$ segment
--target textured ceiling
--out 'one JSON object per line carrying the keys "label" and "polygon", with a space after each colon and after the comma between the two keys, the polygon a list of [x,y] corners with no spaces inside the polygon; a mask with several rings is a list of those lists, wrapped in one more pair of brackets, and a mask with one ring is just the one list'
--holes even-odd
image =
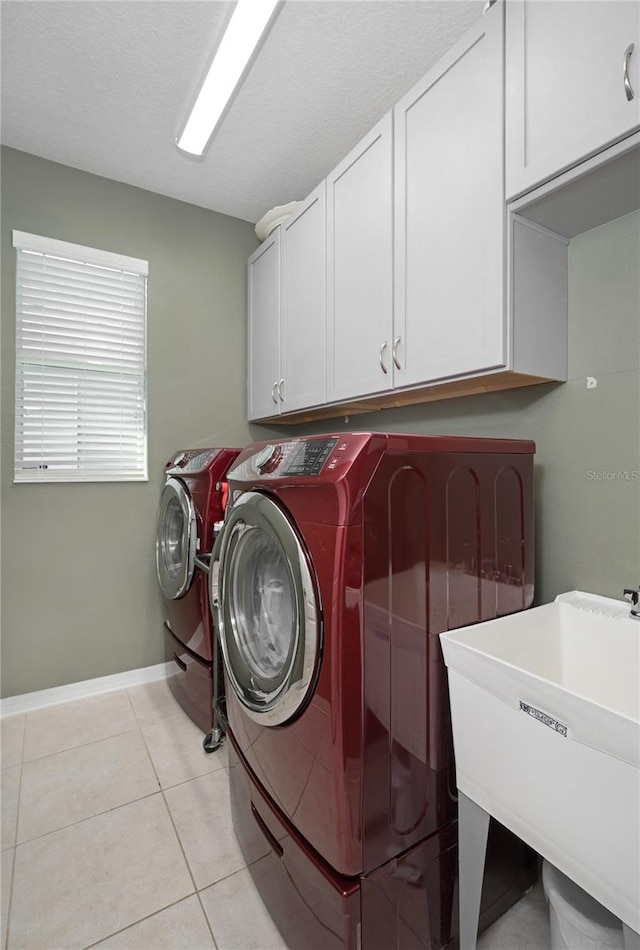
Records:
{"label": "textured ceiling", "polygon": [[254,222],[271,207],[305,197],[379,118],[400,98],[482,13],[483,0],[289,0],[283,6],[250,71],[202,160],[182,155],[174,143],[234,6],[223,0],[4,0],[0,4],[2,53],[1,136],[3,144],[78,168]]}

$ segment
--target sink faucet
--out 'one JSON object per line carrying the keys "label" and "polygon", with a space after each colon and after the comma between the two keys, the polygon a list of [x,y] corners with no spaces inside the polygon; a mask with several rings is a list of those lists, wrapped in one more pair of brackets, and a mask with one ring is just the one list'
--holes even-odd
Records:
{"label": "sink faucet", "polygon": [[631,604],[631,608],[630,613],[633,618],[640,620],[640,586],[635,589],[624,589],[624,596]]}

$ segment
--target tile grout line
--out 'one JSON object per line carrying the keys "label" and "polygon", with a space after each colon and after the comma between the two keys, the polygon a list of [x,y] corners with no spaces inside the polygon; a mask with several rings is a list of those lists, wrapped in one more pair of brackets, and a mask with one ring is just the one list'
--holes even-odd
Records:
{"label": "tile grout line", "polygon": [[[165,796],[165,789],[161,787],[161,792],[167,813],[186,866],[194,887],[194,892],[203,913],[205,921],[212,938],[215,950],[218,950],[218,943],[215,937],[212,926],[201,899],[199,890],[184,847],[177,829],[172,813]],[[155,767],[143,734],[143,740],[155,772]],[[158,781],[160,782],[159,776]]]}
{"label": "tile grout line", "polygon": [[69,824],[51,830],[16,843],[15,848],[22,847],[35,841],[39,841],[47,837],[89,821],[95,818],[100,817],[131,805],[153,797],[161,792],[160,788],[152,792],[116,805],[112,807],[69,823]]}
{"label": "tile grout line", "polygon": [[200,891],[196,891],[196,897],[202,910],[206,923],[212,938],[215,950],[218,950],[219,946],[214,933],[212,925],[203,903],[202,900]]}
{"label": "tile grout line", "polygon": [[[26,743],[26,719],[34,714],[38,714],[46,710],[35,710],[21,714],[25,716],[25,727],[23,735],[23,759],[27,764],[47,757],[91,745],[104,740],[135,732],[137,730],[141,732],[144,724],[140,722],[128,690],[139,687],[123,687],[95,696],[81,697],[59,704],[54,708],[59,708],[74,703],[80,703],[86,700],[99,699],[105,696],[115,696],[119,693],[125,693],[136,724],[135,728],[127,729],[87,741],[82,742],[64,749],[60,749],[55,752],[24,759],[24,747]],[[175,715],[165,717],[157,722],[181,718],[182,710],[178,710]],[[145,725],[155,725],[155,722]],[[140,684],[144,686],[153,684]]]}
{"label": "tile grout line", "polygon": [[[162,786],[154,763],[143,732],[140,725],[140,731],[145,747],[158,781],[165,806],[167,812],[187,868],[194,887],[194,891],[204,916],[206,924],[210,932],[215,950],[218,950],[218,943],[215,936],[211,922],[202,902],[201,896],[188,860],[186,852],[175,824],[173,816],[165,795],[165,790]],[[183,782],[179,783],[169,788],[175,788],[194,780],[190,779]],[[139,721],[132,703],[135,719]],[[128,701],[132,702],[130,696]],[[221,771],[219,769],[213,771]]]}
{"label": "tile grout line", "polygon": [[[179,847],[192,884],[193,884],[193,891],[199,904],[203,914],[212,939],[215,950],[218,950],[218,943],[211,927],[211,923],[202,903],[196,882],[184,848],[177,829],[166,798],[159,775],[145,736],[140,721],[136,712],[135,707],[131,701],[131,697],[129,694],[129,690],[127,690],[127,696],[132,708],[134,717],[138,725],[138,730],[140,733],[144,747],[151,763],[151,767],[156,778],[164,804],[166,811]],[[177,900],[174,904],[168,906],[175,906],[175,903],[181,903]],[[136,921],[136,923],[140,923],[140,921]],[[176,786],[170,786],[174,788]]]}
{"label": "tile grout line", "polygon": [[[182,709],[176,702],[176,711],[174,714],[167,716],[161,716],[160,718],[148,723],[142,723],[137,713],[131,697],[130,692],[133,689],[139,689],[141,686],[135,686],[133,687],[125,687],[124,690],[127,694],[128,699],[139,729],[142,731],[144,726],[152,726],[165,721],[171,721],[175,719],[184,718],[186,715]],[[142,684],[143,686],[153,685],[155,684]],[[162,682],[166,683],[166,680],[158,682]]]}
{"label": "tile grout line", "polygon": [[[28,719],[31,713],[25,713],[21,741],[18,789],[15,832],[13,837],[10,888],[7,910],[6,935],[3,947],[8,948],[10,939],[11,917],[15,883],[15,872],[18,848],[92,819],[106,814],[161,793],[161,786],[130,697],[127,690],[121,690],[127,693],[127,700],[135,722],[135,728],[80,744],[50,754],[25,761],[25,753]],[[50,758],[104,741],[126,735],[132,735],[138,733],[158,787],[153,792],[96,813],[63,826],[27,839],[23,842],[18,842],[18,832],[20,821],[24,768],[31,762],[38,762],[45,758]]]}
{"label": "tile grout line", "polygon": [[[144,734],[142,725],[136,713],[135,708],[131,702],[131,698],[129,696],[129,701],[131,704],[133,711],[134,718],[138,724],[138,730],[141,736],[143,744],[158,784],[158,789],[163,795],[163,796],[167,810],[171,817],[171,813],[165,797],[164,799],[164,793],[166,789],[178,787],[203,776],[196,776],[166,787],[163,786],[145,736]],[[174,718],[177,719],[182,717],[179,715],[171,718],[169,720],[161,719],[156,723],[151,723],[146,725],[155,725],[167,721],[172,721]]]}
{"label": "tile grout line", "polygon": [[[87,742],[81,742],[69,748],[58,750],[54,752],[28,759],[26,762],[37,761],[50,755],[55,755],[94,744],[105,739],[114,738],[118,736],[133,733],[136,729],[126,729],[110,735],[103,736],[98,739],[92,739]],[[121,688],[102,694],[96,696],[82,697],[57,705],[60,707],[74,703],[80,703],[86,700],[99,699],[105,696],[115,697],[119,693],[125,693],[130,707],[132,711],[137,728],[139,729],[138,721],[129,696],[127,688]],[[44,711],[45,710],[35,710],[25,714],[25,720],[29,717]],[[26,742],[26,727],[27,723],[25,722],[25,744]]]}
{"label": "tile grout line", "polygon": [[136,723],[136,728],[126,730],[101,737],[97,739],[92,739],[67,748],[60,749],[53,752],[26,759],[24,764],[41,761],[42,759],[51,757],[82,748],[104,741],[108,739],[116,738],[123,735],[128,735],[140,730]]}
{"label": "tile grout line", "polygon": [[[162,798],[193,886],[193,892],[114,932],[87,946],[92,947],[179,903],[191,896],[196,896],[213,941],[213,947],[218,950],[218,944],[209,918],[205,909],[181,840],[164,792],[179,787],[197,779],[222,770],[228,771],[228,766],[221,765],[217,768],[167,787],[163,788],[143,731],[143,727],[129,694],[129,690],[124,688],[137,727],[110,736],[106,736],[46,755],[24,761],[24,754],[26,746],[27,718],[30,714],[25,712],[25,722],[22,735],[18,803],[13,849],[10,892],[7,914],[6,946],[8,950],[10,934],[11,914],[15,881],[15,871],[18,848],[74,826],[160,794]],[[104,741],[126,735],[132,735],[137,732],[140,737],[158,786],[154,791],[113,807],[28,839],[23,842],[17,843],[24,767],[29,764]],[[158,723],[179,719],[184,715],[179,710],[177,715],[159,718]],[[218,880],[222,881],[246,868],[246,865]],[[213,886],[219,882],[214,881],[203,889]]]}
{"label": "tile grout line", "polygon": [[[62,826],[32,837],[20,842],[17,841],[18,822],[17,821],[15,848],[22,846],[90,820],[107,814],[129,805],[152,797],[161,792],[161,786],[141,729],[127,689],[112,692],[126,692],[136,725],[134,729],[108,736],[55,752],[48,756],[42,756],[36,759],[30,759],[20,764],[25,765],[40,761],[45,758],[50,758],[113,739],[121,738],[121,736],[139,734],[144,749],[146,753],[158,786],[154,791],[95,813]],[[26,720],[23,736],[23,752],[26,741]],[[20,783],[20,794],[22,786],[22,772],[21,770]],[[76,701],[81,702],[82,699]]]}
{"label": "tile grout line", "polygon": [[242,872],[243,871],[248,870],[260,861],[264,859],[267,855],[262,855],[262,856],[232,871],[220,878],[212,882],[205,885],[196,892],[199,894],[203,891],[216,886],[221,883]]}
{"label": "tile grout line", "polygon": [[122,732],[118,732],[111,735],[107,735],[97,739],[93,739],[68,748],[58,750],[54,752],[35,758],[26,759],[24,764],[28,766],[36,762],[40,762],[46,758],[52,758],[56,756],[76,751],[78,749],[83,749],[96,744],[136,733],[141,731],[137,723],[135,727]]}
{"label": "tile grout line", "polygon": [[132,703],[133,712],[135,717],[153,769],[158,781],[159,788],[164,792],[170,789],[177,788],[181,786],[210,774],[226,769],[228,770],[228,765],[221,765],[215,768],[168,785],[163,785],[157,771],[142,728],[160,725],[166,722],[173,721],[180,719],[192,722],[183,710],[179,710],[177,714],[167,717],[163,717],[153,722],[142,724],[138,718]]}
{"label": "tile grout line", "polygon": [[163,907],[104,937],[97,941],[83,947],[82,950],[91,950],[91,948],[98,947],[104,942],[111,939],[115,936],[122,934],[143,922],[151,919],[155,916],[196,896],[194,893],[181,898]]}
{"label": "tile grout line", "polygon": [[197,893],[197,886],[192,872],[181,840],[174,822],[173,817],[164,793],[156,767],[148,747],[144,735],[140,728],[140,733],[148,756],[155,774],[158,781],[159,789],[167,813],[186,866],[194,888],[194,893]]}
{"label": "tile grout line", "polygon": [[[63,827],[69,828],[95,817],[107,814],[118,809],[129,805],[152,797],[158,794],[162,796],[164,805],[173,829],[186,866],[194,888],[193,892],[163,907],[144,917],[134,921],[123,928],[103,937],[100,940],[86,946],[85,950],[90,947],[94,947],[116,935],[119,934],[169,908],[178,904],[192,896],[197,896],[197,888],[188,862],[178,834],[160,782],[158,774],[147,744],[145,737],[142,731],[142,727],[130,697],[128,689],[124,688],[123,692],[125,692],[136,723],[136,728],[125,733],[119,733],[118,735],[132,734],[136,732],[139,734],[158,786],[158,789],[148,795],[144,795],[138,798],[92,816],[88,819],[81,819]],[[54,834],[58,831],[65,830],[62,828],[28,840],[32,841],[40,839],[45,837],[49,834]],[[205,920],[210,931],[212,930],[210,924],[199,897],[198,899],[199,903],[205,916]],[[93,744],[104,740],[100,738],[73,748],[78,748]],[[218,946],[212,932],[212,937],[214,941],[214,946],[217,950]],[[7,927],[7,950],[8,950],[8,943],[9,931]],[[24,747],[24,734],[26,734],[26,724],[23,736],[23,749]],[[109,736],[103,738],[115,738],[115,736]],[[14,853],[14,864],[15,862],[15,851]],[[60,750],[63,751],[72,751],[70,750]],[[52,753],[55,755],[60,753]]]}
{"label": "tile grout line", "polygon": [[212,775],[224,771],[228,771],[228,765],[221,765],[217,768],[208,770],[209,771],[191,777],[169,785],[164,786],[160,784],[160,788],[165,791],[169,791],[176,788],[179,788],[196,780],[204,778],[208,775]]}
{"label": "tile grout line", "polygon": [[14,837],[13,854],[11,866],[11,877],[9,898],[7,906],[7,912],[6,929],[4,943],[4,947],[8,950],[10,937],[11,919],[11,915],[14,892],[18,844],[17,839],[19,823],[24,761],[24,753],[26,738],[27,715],[25,714],[24,726],[22,736],[20,760],[19,764],[20,768],[16,817],[16,823]]}
{"label": "tile grout line", "polygon": [[[97,817],[105,815],[132,804],[145,800],[162,793],[160,781],[146,743],[139,721],[127,690],[121,690],[127,694],[127,699],[133,715],[135,723],[135,728],[111,736],[107,736],[74,746],[69,749],[64,749],[54,753],[49,756],[41,756],[35,759],[24,761],[24,752],[26,744],[27,722],[27,718],[30,714],[25,714],[25,723],[22,738],[22,743],[20,767],[20,782],[18,800],[18,813],[16,819],[16,827],[14,843],[14,850],[12,866],[11,886],[9,904],[7,913],[6,950],[8,950],[9,945],[11,916],[11,911],[15,878],[15,869],[18,847],[29,844],[30,842],[43,839],[49,835],[65,830]],[[48,757],[52,757],[66,752],[70,752],[76,749],[83,748],[110,739],[117,738],[124,735],[132,735],[136,733],[139,735],[158,787],[152,792],[148,794],[97,813],[64,826],[34,837],[26,840],[28,841],[18,843],[17,838],[19,822],[22,781],[24,766],[29,764],[29,762],[36,762]],[[195,882],[190,874],[194,887],[193,895],[196,893]],[[168,811],[166,800],[162,795],[164,803]],[[186,898],[181,898],[180,900],[173,902],[175,904]],[[107,940],[108,936],[100,939]],[[167,908],[160,908],[161,911]],[[140,921],[134,921],[135,924]],[[190,872],[187,862],[187,867]]]}

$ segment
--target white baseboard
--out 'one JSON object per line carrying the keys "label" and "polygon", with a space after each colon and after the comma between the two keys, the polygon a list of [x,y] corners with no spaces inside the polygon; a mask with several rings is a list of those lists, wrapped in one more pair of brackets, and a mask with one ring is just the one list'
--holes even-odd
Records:
{"label": "white baseboard", "polygon": [[169,666],[166,662],[152,666],[106,676],[10,697],[0,700],[0,717],[30,712],[74,700],[95,696],[113,691],[166,679]]}

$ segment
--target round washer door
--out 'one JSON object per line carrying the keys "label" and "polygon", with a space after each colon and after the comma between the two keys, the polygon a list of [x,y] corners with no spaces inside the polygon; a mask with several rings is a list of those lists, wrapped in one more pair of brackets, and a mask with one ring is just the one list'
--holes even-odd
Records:
{"label": "round washer door", "polygon": [[197,529],[195,511],[192,499],[183,483],[179,479],[171,478],[166,481],[160,500],[156,542],[156,561],[157,575],[163,595],[168,599],[178,599],[184,595],[189,588],[194,573],[197,544]]}
{"label": "round washer door", "polygon": [[313,687],[322,644],[321,609],[308,558],[294,525],[283,509],[268,496],[257,492],[245,492],[228,512],[219,548],[219,565],[213,565],[210,577],[212,603],[217,604],[218,633],[228,678],[247,715],[263,725],[279,725],[292,718],[305,703]]}

